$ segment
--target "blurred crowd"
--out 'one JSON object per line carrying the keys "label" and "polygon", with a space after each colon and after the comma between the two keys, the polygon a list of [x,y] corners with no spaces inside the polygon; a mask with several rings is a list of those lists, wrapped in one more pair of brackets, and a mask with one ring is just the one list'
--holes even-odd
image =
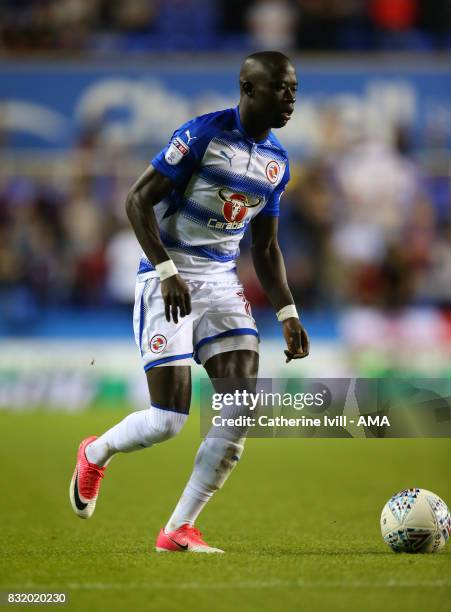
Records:
{"label": "blurred crowd", "polygon": [[[283,199],[280,227],[280,241],[285,256],[289,283],[298,304],[311,309],[332,309],[347,306],[370,306],[392,312],[413,305],[435,305],[448,308],[451,304],[451,185],[445,163],[432,168],[416,161],[401,127],[394,142],[368,137],[356,126],[350,133],[341,126],[332,110],[323,115],[324,147],[313,156],[303,160],[295,170],[292,185]],[[250,265],[249,256],[245,255],[247,261],[242,273],[251,302],[264,305],[265,299]]]}
{"label": "blurred crowd", "polygon": [[[358,128],[347,134],[332,111],[328,108],[323,117],[324,147],[305,159],[292,161],[292,182],[282,200],[282,214],[280,220],[280,242],[285,256],[289,282],[297,303],[303,308],[332,309],[350,305],[366,305],[391,310],[410,305],[427,304],[451,307],[451,191],[446,169],[431,169],[414,158],[402,129],[393,143],[366,137]],[[30,171],[23,159],[17,172],[0,172],[0,300],[2,316],[19,329],[24,322],[32,322],[47,306],[94,307],[130,307],[134,297],[134,285],[140,249],[126,218],[124,204],[127,190],[145,167],[147,161],[129,154],[109,152],[91,137],[63,159],[41,160],[38,172]],[[248,236],[244,241],[238,269],[249,299],[255,307],[268,305],[253,271]]]}
{"label": "blurred crowd", "polygon": [[16,53],[34,51],[64,50],[71,52],[109,53],[114,52],[179,51],[197,50],[238,51],[257,47],[310,51],[334,50],[351,51],[394,50],[449,50],[451,46],[451,3],[447,0],[126,0],[22,0],[0,0],[0,51]]}

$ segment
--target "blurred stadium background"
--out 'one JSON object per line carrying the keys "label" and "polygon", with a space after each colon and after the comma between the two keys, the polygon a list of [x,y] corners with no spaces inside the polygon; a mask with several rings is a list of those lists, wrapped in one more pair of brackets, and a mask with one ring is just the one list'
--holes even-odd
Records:
{"label": "blurred stadium background", "polygon": [[365,376],[403,374],[433,377],[450,376],[451,360],[451,4],[443,0],[130,0],[1,0],[0,13],[0,407],[22,410],[43,406],[74,411],[91,406],[147,406],[146,384],[132,334],[131,313],[139,248],[124,214],[125,193],[177,126],[192,116],[237,104],[237,75],[242,58],[251,51],[272,48],[283,50],[295,58],[300,86],[295,116],[278,136],[290,152],[293,178],[283,202],[280,233],[290,284],[313,342],[310,358],[285,367],[279,328],[254,275],[246,241],[238,267],[262,334],[262,373],[267,376]]}

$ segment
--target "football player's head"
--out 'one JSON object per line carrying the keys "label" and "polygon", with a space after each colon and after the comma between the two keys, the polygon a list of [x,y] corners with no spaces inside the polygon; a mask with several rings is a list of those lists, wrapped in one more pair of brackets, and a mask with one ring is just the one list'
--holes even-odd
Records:
{"label": "football player's head", "polygon": [[288,57],[278,51],[263,51],[247,56],[240,70],[240,108],[244,105],[247,111],[252,114],[259,125],[271,128],[279,128],[284,126],[290,118],[294,108],[298,83],[294,66]]}

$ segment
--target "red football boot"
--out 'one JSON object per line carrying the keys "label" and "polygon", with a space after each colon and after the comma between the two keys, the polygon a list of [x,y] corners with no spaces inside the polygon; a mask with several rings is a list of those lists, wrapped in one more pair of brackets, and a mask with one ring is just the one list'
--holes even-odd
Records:
{"label": "red football boot", "polygon": [[209,546],[202,538],[201,532],[190,524],[186,523],[181,526],[177,529],[173,531],[167,532],[162,528],[156,540],[156,552],[183,552],[206,553],[223,553],[223,550]]}
{"label": "red football boot", "polygon": [[97,436],[91,436],[82,441],[78,449],[77,460],[69,491],[71,504],[74,511],[80,518],[87,519],[91,517],[94,512],[101,482],[106,468],[90,463],[87,459],[85,452],[87,445],[97,439]]}

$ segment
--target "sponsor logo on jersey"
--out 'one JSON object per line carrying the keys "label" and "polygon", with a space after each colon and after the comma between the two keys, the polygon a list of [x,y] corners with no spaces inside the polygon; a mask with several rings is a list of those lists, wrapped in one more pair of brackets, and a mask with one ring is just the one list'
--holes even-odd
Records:
{"label": "sponsor logo on jersey", "polygon": [[190,149],[183,141],[180,137],[175,137],[171,142],[165,154],[165,159],[169,165],[175,165],[179,163],[183,158],[185,156],[189,153]]}
{"label": "sponsor logo on jersey", "polygon": [[223,208],[223,215],[225,219],[229,222],[235,222],[239,223],[244,219],[247,214],[247,197],[243,194],[237,193],[233,193],[226,199],[224,199]]}
{"label": "sponsor logo on jersey", "polygon": [[246,224],[244,220],[247,214],[249,208],[257,206],[262,202],[262,198],[256,198],[252,200],[244,194],[232,192],[230,189],[222,188],[218,192],[219,197],[223,202],[222,213],[225,221],[219,220],[214,218],[210,218],[207,225],[211,228],[216,229],[230,230],[244,228]]}
{"label": "sponsor logo on jersey", "polygon": [[150,347],[151,351],[155,353],[159,353],[163,351],[165,348],[167,344],[167,340],[164,336],[160,334],[156,334],[151,338],[150,343]]}
{"label": "sponsor logo on jersey", "polygon": [[266,176],[270,183],[275,184],[277,181],[279,177],[280,171],[280,167],[277,161],[272,160],[267,164],[265,172],[266,172]]}

